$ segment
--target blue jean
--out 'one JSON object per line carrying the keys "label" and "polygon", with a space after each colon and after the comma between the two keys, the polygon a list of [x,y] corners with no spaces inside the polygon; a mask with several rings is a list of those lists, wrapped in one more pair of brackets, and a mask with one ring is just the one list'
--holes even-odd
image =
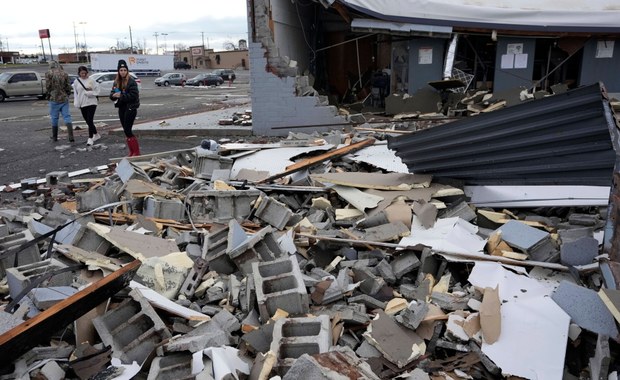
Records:
{"label": "blue jean", "polygon": [[59,102],[49,101],[49,111],[51,119],[52,127],[58,127],[59,115],[61,113],[66,126],[67,125],[72,123],[72,119],[70,114],[69,103],[68,101],[64,102]]}

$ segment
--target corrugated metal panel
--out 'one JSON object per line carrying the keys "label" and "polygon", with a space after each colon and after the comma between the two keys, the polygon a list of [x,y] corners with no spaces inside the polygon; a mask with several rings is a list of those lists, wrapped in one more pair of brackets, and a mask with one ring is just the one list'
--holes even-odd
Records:
{"label": "corrugated metal panel", "polygon": [[524,103],[500,110],[468,118],[415,133],[389,139],[388,145],[406,164],[410,172],[431,174],[436,177],[457,179],[471,185],[510,185],[514,184],[531,185],[610,185],[616,157],[612,141],[618,141],[618,132],[603,86],[595,84],[570,91],[566,93]]}

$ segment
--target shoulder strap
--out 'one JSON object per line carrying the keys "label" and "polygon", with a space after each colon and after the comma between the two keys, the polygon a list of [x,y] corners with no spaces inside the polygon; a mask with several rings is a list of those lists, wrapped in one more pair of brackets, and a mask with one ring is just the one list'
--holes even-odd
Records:
{"label": "shoulder strap", "polygon": [[76,80],[80,83],[82,87],[86,90],[86,88],[79,78],[76,78]]}

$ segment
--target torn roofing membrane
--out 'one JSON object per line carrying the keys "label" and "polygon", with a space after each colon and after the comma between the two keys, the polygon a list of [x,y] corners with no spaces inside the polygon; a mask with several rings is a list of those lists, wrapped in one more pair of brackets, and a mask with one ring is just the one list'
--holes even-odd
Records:
{"label": "torn roofing membrane", "polygon": [[497,1],[489,0],[479,0],[468,4],[458,0],[432,0],[424,1],[402,0],[341,0],[344,4],[360,12],[385,20],[394,22],[457,26],[483,27],[503,29],[588,32],[602,31],[610,33],[620,32],[620,8],[615,0],[596,0],[585,2],[538,0],[525,0],[517,2],[506,0]]}

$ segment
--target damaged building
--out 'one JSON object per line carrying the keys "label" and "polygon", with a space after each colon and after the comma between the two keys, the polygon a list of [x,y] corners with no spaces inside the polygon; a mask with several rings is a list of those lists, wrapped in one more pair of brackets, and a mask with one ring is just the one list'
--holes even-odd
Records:
{"label": "damaged building", "polygon": [[585,3],[534,1],[527,3],[480,1],[472,5],[439,0],[420,2],[413,0],[389,1],[331,0],[248,0],[252,96],[254,133],[261,135],[286,135],[287,129],[295,128],[299,131],[324,130],[361,123],[350,115],[360,112],[383,112],[387,114],[439,112],[452,117],[467,114],[470,107],[460,102],[468,93],[484,92],[510,105],[523,99],[524,93],[541,96],[603,81],[609,93],[620,93],[620,79],[616,72],[620,64],[620,47],[615,43],[620,33],[620,11],[614,1],[598,0]]}
{"label": "damaged building", "polygon": [[452,380],[457,379],[617,379],[620,368],[620,284],[618,202],[619,102],[610,100],[603,84],[595,84],[420,130],[366,130],[294,133],[272,142],[207,141],[196,148],[120,159],[98,168],[99,172],[49,173],[44,181],[27,180],[1,189],[22,201],[0,207],[0,380],[124,379],[241,379],[245,380],[352,379]]}
{"label": "damaged building", "polygon": [[237,380],[363,379],[443,380],[472,379],[618,380],[620,367],[620,103],[613,95],[620,87],[613,63],[618,61],[619,10],[604,0],[582,4],[578,18],[570,10],[537,12],[491,8],[480,0],[476,8],[443,2],[336,0],[248,1],[252,92],[251,122],[258,137],[206,139],[194,148],[115,159],[106,165],[70,173],[62,171],[0,187],[0,380],[179,380]]}

